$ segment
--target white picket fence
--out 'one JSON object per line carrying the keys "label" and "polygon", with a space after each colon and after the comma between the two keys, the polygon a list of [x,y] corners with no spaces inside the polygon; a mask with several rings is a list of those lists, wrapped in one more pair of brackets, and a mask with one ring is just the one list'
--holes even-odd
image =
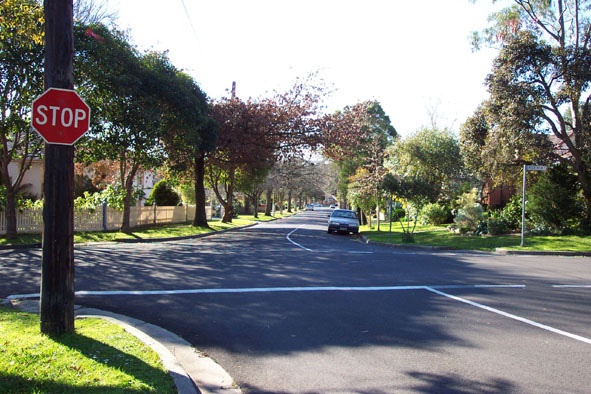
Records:
{"label": "white picket fence", "polygon": [[[134,227],[150,225],[158,225],[178,223],[183,223],[193,220],[196,208],[193,206],[184,205],[182,206],[157,206],[131,207],[130,218],[130,226]],[[120,229],[122,223],[123,211],[108,207],[104,207],[94,210],[82,209],[75,209],[74,214],[74,227],[75,231],[107,231]],[[17,213],[17,233],[41,233],[43,229],[42,209],[26,209]],[[0,212],[0,235],[6,233],[6,217],[5,212]],[[212,210],[211,206],[206,206],[206,215],[209,221],[212,216]]]}

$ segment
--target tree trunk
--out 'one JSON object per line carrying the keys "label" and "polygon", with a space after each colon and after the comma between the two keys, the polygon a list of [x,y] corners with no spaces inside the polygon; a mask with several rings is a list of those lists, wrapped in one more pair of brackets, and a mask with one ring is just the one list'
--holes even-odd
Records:
{"label": "tree trunk", "polygon": [[292,213],[292,191],[291,188],[288,192],[288,204],[287,211],[288,213]]}
{"label": "tree trunk", "polygon": [[234,214],[233,202],[231,198],[228,198],[229,201],[224,202],[226,203],[222,203],[224,210],[224,214],[222,218],[222,223],[232,223],[232,221]]}
{"label": "tree trunk", "polygon": [[376,210],[377,228],[378,233],[380,230],[380,206],[379,201],[380,203],[379,194],[379,189],[376,193]]}
{"label": "tree trunk", "polygon": [[205,158],[203,154],[198,154],[195,158],[194,166],[195,178],[195,190],[196,210],[193,222],[193,226],[202,227],[209,227],[207,220],[206,210],[205,207],[206,201],[204,181],[205,165]]}
{"label": "tree trunk", "polygon": [[233,187],[235,175],[234,171],[229,173],[229,178],[227,186],[227,195],[225,201],[221,200],[221,202],[224,208],[224,214],[222,218],[222,223],[231,223],[234,215],[233,196]]}
{"label": "tree trunk", "polygon": [[268,187],[266,191],[266,199],[265,216],[270,216],[272,215],[272,211],[273,199],[272,200],[273,194],[273,189],[272,187]]}
{"label": "tree trunk", "polygon": [[126,194],[124,198],[123,218],[122,222],[121,231],[126,233],[130,233],[131,231],[130,221],[131,203],[133,192],[133,181],[137,173],[139,166],[137,165],[133,165],[129,173],[125,182],[125,188]]}
{"label": "tree trunk", "polygon": [[259,194],[258,192],[254,192],[252,196],[253,212],[253,216],[254,218],[258,218],[258,198]]}
{"label": "tree trunk", "polygon": [[251,208],[250,206],[253,199],[253,197],[248,195],[249,194],[245,194],[244,199],[244,209],[243,213],[246,214],[250,214],[251,212]]}
{"label": "tree trunk", "polygon": [[9,177],[7,184],[5,184],[6,202],[5,210],[6,218],[6,239],[13,239],[17,237],[17,226],[16,203],[16,194],[12,185],[10,178]]}

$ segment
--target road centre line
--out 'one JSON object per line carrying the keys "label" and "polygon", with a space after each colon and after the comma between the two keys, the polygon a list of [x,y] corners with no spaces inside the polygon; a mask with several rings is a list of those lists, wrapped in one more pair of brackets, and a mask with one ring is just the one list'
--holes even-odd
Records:
{"label": "road centre line", "polygon": [[574,334],[558,329],[512,314],[463,298],[449,294],[432,287],[425,287],[425,289],[439,295],[479,308],[483,309],[487,311],[525,323],[533,326],[539,328],[583,342],[591,345],[591,339]]}
{"label": "road centre line", "polygon": [[305,225],[300,225],[300,226],[296,228],[290,232],[288,234],[286,237],[287,240],[296,246],[303,249],[307,251],[313,252],[313,250],[305,247],[302,245],[294,241],[289,237],[299,229]]}
{"label": "road centre line", "polygon": [[298,247],[305,250],[310,252],[323,253],[332,253],[336,252],[338,253],[359,254],[373,254],[373,251],[352,251],[330,250],[316,250],[310,249],[292,240],[290,236],[298,230],[304,226],[305,225],[301,225],[293,230],[287,234],[286,238],[289,242]]}

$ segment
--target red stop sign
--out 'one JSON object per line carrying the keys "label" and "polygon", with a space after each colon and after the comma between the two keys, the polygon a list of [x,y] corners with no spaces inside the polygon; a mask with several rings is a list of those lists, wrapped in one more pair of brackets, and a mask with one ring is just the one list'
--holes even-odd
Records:
{"label": "red stop sign", "polygon": [[47,143],[67,145],[72,145],[88,131],[90,119],[90,108],[80,97],[75,91],[55,88],[50,88],[33,101],[32,108],[32,126],[44,139]]}

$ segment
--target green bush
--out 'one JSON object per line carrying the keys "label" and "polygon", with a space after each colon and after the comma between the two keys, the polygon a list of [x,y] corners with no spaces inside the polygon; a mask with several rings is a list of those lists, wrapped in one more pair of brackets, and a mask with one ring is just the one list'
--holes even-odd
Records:
{"label": "green bush", "polygon": [[405,217],[406,216],[406,212],[405,209],[401,208],[396,208],[392,210],[391,217],[391,221],[394,222],[399,220]]}
{"label": "green bush", "polygon": [[466,205],[462,208],[458,209],[457,213],[454,219],[455,224],[457,225],[461,233],[465,233],[469,231],[476,231],[480,224],[483,220],[483,210],[482,206],[478,203],[473,203],[469,205]]}
{"label": "green bush", "polygon": [[527,211],[533,223],[535,228],[537,228],[559,232],[574,225],[578,225],[583,211],[583,205],[580,192],[580,187],[576,175],[572,174],[566,166],[556,166],[541,175],[538,181],[529,189],[527,202]]}
{"label": "green bush", "polygon": [[[90,193],[87,190],[82,197],[79,197],[74,200],[74,207],[80,209],[88,209],[92,210],[96,209],[106,203],[109,207],[121,210],[123,209],[125,195],[126,193],[124,189],[119,186],[114,186],[109,185],[100,192]],[[133,206],[139,198],[143,195],[143,191],[138,189],[133,191],[131,202]]]}
{"label": "green bush", "polygon": [[522,198],[521,194],[514,194],[510,199],[506,206],[500,210],[499,219],[503,220],[508,227],[509,231],[519,230],[521,226],[522,216]]}
{"label": "green bush", "polygon": [[493,235],[497,235],[509,233],[511,231],[510,227],[506,221],[502,218],[498,217],[493,214],[486,222],[487,224],[487,230],[488,234]]}
{"label": "green bush", "polygon": [[174,206],[178,205],[181,201],[180,196],[172,188],[166,180],[161,180],[155,184],[145,204],[147,206],[155,204],[159,206]]}
{"label": "green bush", "polygon": [[421,220],[422,224],[427,224],[438,225],[442,224],[446,222],[448,217],[447,209],[440,204],[436,203],[430,203],[425,205],[421,211]]}
{"label": "green bush", "polygon": [[484,231],[482,226],[483,220],[483,208],[477,201],[478,194],[476,188],[471,191],[463,194],[456,200],[456,203],[460,208],[455,211],[454,222],[461,233],[464,234],[468,232]]}

